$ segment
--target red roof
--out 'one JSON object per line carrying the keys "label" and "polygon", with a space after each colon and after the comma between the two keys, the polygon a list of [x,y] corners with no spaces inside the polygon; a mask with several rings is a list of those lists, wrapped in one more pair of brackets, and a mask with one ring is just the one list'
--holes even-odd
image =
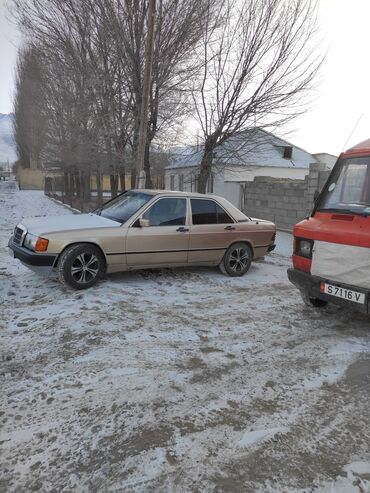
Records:
{"label": "red roof", "polygon": [[368,139],[352,147],[346,151],[345,150],[344,157],[346,157],[361,156],[370,154],[370,139]]}

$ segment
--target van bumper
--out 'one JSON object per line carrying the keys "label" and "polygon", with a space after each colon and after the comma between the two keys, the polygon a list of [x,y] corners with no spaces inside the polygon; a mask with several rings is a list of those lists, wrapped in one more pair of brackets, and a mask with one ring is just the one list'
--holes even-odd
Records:
{"label": "van bumper", "polygon": [[30,269],[38,274],[43,276],[51,274],[58,255],[52,254],[37,253],[18,245],[13,242],[13,237],[11,237],[8,243],[9,251],[12,257],[19,259],[24,265]]}
{"label": "van bumper", "polygon": [[[329,280],[329,279],[318,277],[290,267],[287,271],[288,279],[302,292],[308,295],[309,298],[318,299],[353,309],[353,310],[365,313],[369,313],[369,304],[370,290]],[[365,303],[362,304],[340,298],[320,292],[320,282],[325,282],[346,289],[348,289],[365,294]]]}

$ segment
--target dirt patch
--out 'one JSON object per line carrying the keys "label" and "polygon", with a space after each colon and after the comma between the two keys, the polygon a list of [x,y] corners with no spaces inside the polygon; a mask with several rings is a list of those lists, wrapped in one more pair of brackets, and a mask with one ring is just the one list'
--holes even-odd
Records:
{"label": "dirt patch", "polygon": [[[363,391],[369,394],[370,392],[370,358],[361,358],[349,366],[347,370],[346,375],[344,382],[349,387],[358,391],[364,390]],[[370,403],[369,408],[370,410]]]}

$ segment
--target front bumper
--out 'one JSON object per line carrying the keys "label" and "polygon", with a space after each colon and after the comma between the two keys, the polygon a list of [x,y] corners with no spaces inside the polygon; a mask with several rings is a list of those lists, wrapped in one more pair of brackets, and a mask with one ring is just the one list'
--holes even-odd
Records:
{"label": "front bumper", "polygon": [[[342,306],[350,307],[354,310],[369,314],[369,308],[370,290],[336,282],[306,273],[290,267],[287,271],[289,280],[299,289],[307,294],[309,298],[319,299]],[[326,282],[342,288],[357,291],[365,294],[365,303],[361,304],[333,296],[320,292],[320,282]]]}
{"label": "front bumper", "polygon": [[47,275],[51,273],[55,264],[57,258],[56,254],[37,253],[30,250],[14,243],[13,241],[13,237],[11,237],[8,243],[8,246],[13,257],[18,259],[26,266],[35,272],[42,275]]}

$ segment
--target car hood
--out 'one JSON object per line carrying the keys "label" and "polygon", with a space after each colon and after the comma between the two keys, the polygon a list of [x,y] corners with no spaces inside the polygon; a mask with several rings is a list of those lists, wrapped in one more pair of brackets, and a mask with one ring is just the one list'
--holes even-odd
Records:
{"label": "car hood", "polygon": [[45,217],[36,217],[26,218],[21,221],[21,224],[32,234],[39,236],[58,232],[89,229],[102,228],[111,228],[120,227],[120,223],[91,213],[87,214],[83,214]]}

